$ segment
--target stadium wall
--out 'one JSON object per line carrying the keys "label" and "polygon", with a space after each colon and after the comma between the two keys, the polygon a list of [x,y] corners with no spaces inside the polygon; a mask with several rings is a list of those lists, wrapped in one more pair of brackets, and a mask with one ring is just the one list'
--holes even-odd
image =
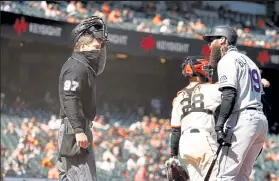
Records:
{"label": "stadium wall", "polygon": [[[109,27],[109,36],[110,42],[108,45],[108,51],[143,57],[151,57],[180,58],[185,56],[202,54],[206,56],[209,54],[207,45],[204,41],[196,39],[192,39],[175,36],[169,36],[131,31]],[[6,38],[19,40],[43,42],[71,47],[72,43],[70,39],[70,32],[75,25],[69,23],[22,15],[6,12],[1,12],[1,36]],[[238,46],[238,49],[242,52],[248,55],[251,59],[255,61],[260,68],[274,68],[279,69],[279,50],[258,48],[254,47]]]}

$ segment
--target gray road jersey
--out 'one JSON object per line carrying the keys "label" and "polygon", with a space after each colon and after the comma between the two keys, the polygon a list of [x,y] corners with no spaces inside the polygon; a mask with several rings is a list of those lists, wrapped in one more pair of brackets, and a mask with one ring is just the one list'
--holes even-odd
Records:
{"label": "gray road jersey", "polygon": [[231,49],[224,57],[219,61],[217,71],[218,69],[219,85],[219,89],[226,87],[231,87],[236,88],[237,94],[236,103],[234,107],[233,112],[238,111],[247,107],[262,108],[261,97],[262,92],[263,94],[263,89],[261,81],[261,76],[259,68],[256,65],[250,58],[243,54],[238,52],[237,49]]}

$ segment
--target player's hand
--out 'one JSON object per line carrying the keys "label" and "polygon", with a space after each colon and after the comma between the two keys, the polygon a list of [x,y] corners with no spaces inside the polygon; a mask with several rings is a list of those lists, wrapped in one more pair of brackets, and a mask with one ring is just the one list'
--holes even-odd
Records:
{"label": "player's hand", "polygon": [[180,163],[177,156],[174,156],[170,158],[165,162],[165,166],[168,167],[170,165],[176,165],[180,166]]}
{"label": "player's hand", "polygon": [[270,86],[270,82],[266,79],[262,78],[261,81],[264,87],[265,88],[271,87]]}
{"label": "player's hand", "polygon": [[89,144],[87,136],[86,137],[85,133],[81,132],[83,133],[79,133],[75,134],[77,145],[78,146],[85,149],[89,146]]}
{"label": "player's hand", "polygon": [[225,133],[221,130],[217,130],[219,131],[216,131],[217,137],[217,142],[221,145],[222,145],[227,141],[225,140],[226,136]]}

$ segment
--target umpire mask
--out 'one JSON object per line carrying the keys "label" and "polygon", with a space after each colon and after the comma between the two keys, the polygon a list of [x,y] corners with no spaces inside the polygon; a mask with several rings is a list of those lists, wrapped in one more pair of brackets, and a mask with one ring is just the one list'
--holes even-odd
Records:
{"label": "umpire mask", "polygon": [[96,75],[97,75],[101,74],[104,70],[106,62],[107,55],[106,54],[106,48],[105,46],[100,49],[102,50],[97,50],[85,51],[81,52],[86,59],[90,61],[92,67],[96,73]]}
{"label": "umpire mask", "polygon": [[102,41],[101,44],[101,49],[99,50],[94,50],[80,52],[91,62],[92,67],[96,73],[96,75],[98,75],[102,73],[105,67],[107,55],[106,54],[106,46],[105,44],[108,40],[108,33],[107,28],[105,24],[102,19],[96,16],[93,16],[86,19],[75,27],[72,31],[71,36],[72,36],[73,44],[75,45],[79,38],[83,35],[89,35],[95,38],[95,39],[99,39]]}

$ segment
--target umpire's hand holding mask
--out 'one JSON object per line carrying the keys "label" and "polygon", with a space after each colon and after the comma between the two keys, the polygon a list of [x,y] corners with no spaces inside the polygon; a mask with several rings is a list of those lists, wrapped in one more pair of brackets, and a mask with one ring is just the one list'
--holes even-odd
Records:
{"label": "umpire's hand holding mask", "polygon": [[86,19],[75,27],[72,31],[72,34],[71,34],[74,46],[74,51],[82,53],[86,59],[87,58],[91,63],[91,65],[94,70],[96,74],[96,76],[102,73],[105,67],[107,55],[106,54],[106,46],[105,44],[108,40],[108,33],[107,28],[105,24],[102,19],[96,16],[93,16]]}

